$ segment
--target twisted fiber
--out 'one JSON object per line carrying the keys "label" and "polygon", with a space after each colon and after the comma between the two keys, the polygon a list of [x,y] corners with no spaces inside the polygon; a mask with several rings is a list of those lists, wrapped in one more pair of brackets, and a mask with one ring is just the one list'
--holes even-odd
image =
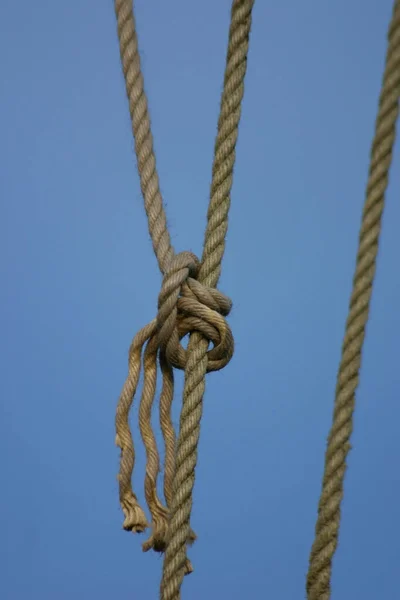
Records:
{"label": "twisted fiber", "polygon": [[[163,387],[160,398],[160,426],[164,441],[165,447],[164,480],[164,498],[165,496],[168,511],[170,510],[172,502],[172,494],[173,490],[172,486],[175,467],[176,436],[171,417],[171,409],[174,392],[174,383],[173,370],[169,364],[164,354],[160,352],[160,366],[163,377]],[[193,567],[191,561],[187,559],[184,567],[186,575],[193,572]],[[190,545],[195,541],[196,536],[191,529],[187,541]],[[160,549],[165,552],[166,539],[163,540],[164,545]],[[168,519],[166,525],[168,528]]]}
{"label": "twisted fiber", "polygon": [[[152,549],[162,553],[165,549],[168,524],[168,511],[159,498],[157,492],[157,480],[160,468],[156,441],[151,424],[151,414],[155,398],[157,374],[157,357],[159,350],[159,343],[156,333],[148,340],[144,355],[144,382],[139,412],[139,423],[141,435],[145,446],[147,459],[145,481],[145,496],[152,520],[152,532],[148,540],[144,542],[142,546],[144,551]],[[173,377],[171,368],[161,353],[159,358],[163,380],[163,385],[160,400],[160,416],[163,434],[165,430],[164,420],[166,417],[167,425],[171,425],[170,411],[173,395]],[[166,459],[166,470],[174,469],[174,453],[175,447],[173,447],[173,455],[169,459],[172,465]],[[190,573],[194,570],[188,559],[185,564],[185,575]],[[169,483],[167,478],[165,482],[166,498],[170,496],[168,487]],[[188,543],[192,543],[195,538],[194,532],[189,533]],[[167,415],[163,414],[167,409]]]}
{"label": "twisted fiber", "polygon": [[[145,491],[146,499],[152,518],[152,533],[150,537],[143,545],[143,550],[147,551],[152,548],[157,551],[164,551],[166,542],[168,523],[168,512],[159,499],[157,493],[157,480],[160,468],[156,440],[151,425],[151,412],[155,397],[157,370],[157,355],[160,348],[160,365],[163,376],[163,387],[160,399],[160,423],[166,450],[164,488],[168,508],[171,497],[172,477],[175,461],[175,436],[170,413],[173,396],[173,377],[171,362],[168,358],[169,353],[174,351],[174,343],[180,347],[180,337],[177,324],[178,312],[177,303],[181,293],[181,286],[189,276],[197,273],[199,261],[196,256],[188,252],[181,252],[171,260],[164,277],[162,288],[159,297],[159,309],[157,317],[157,335],[152,338],[147,347],[144,358],[145,379],[140,407],[139,420],[140,430],[146,451],[147,459],[145,482]],[[194,532],[189,532],[188,541],[193,541],[195,537]],[[187,562],[186,571],[191,572],[192,568]]]}
{"label": "twisted fiber", "polygon": [[[234,342],[232,333],[225,319],[232,307],[232,302],[217,289],[207,288],[192,278],[188,278],[181,288],[181,294],[177,301],[177,325],[168,332],[169,336],[168,340],[160,340],[160,346],[165,347],[167,360],[172,366],[184,370],[186,366],[188,353],[179,342],[182,336],[196,331],[201,332],[208,341],[213,343],[213,348],[207,352],[208,361],[207,372],[216,371],[226,366],[232,357],[234,349]],[[161,330],[158,337],[161,338]]]}
{"label": "twisted fiber", "polygon": [[[145,551],[153,548],[158,551],[164,551],[168,524],[168,512],[159,499],[157,493],[157,480],[160,467],[156,441],[151,424],[151,413],[155,398],[157,371],[157,355],[160,347],[162,356],[163,387],[160,404],[164,409],[160,411],[161,427],[169,453],[166,465],[170,476],[174,466],[171,456],[172,450],[171,422],[170,414],[165,415],[165,407],[170,410],[173,392],[173,382],[170,365],[184,369],[186,361],[186,352],[180,344],[181,336],[199,328],[209,340],[214,341],[215,347],[209,354],[210,369],[222,368],[233,352],[233,340],[229,329],[224,332],[224,320],[212,308],[220,309],[216,299],[221,298],[221,312],[228,313],[232,303],[216,290],[211,293],[200,286],[188,276],[196,273],[199,261],[192,253],[182,252],[174,257],[164,277],[162,288],[159,297],[159,311],[157,317],[157,335],[153,335],[148,342],[144,355],[144,383],[139,413],[139,425],[147,457],[145,484],[145,496],[152,518],[152,536],[142,545]],[[170,482],[167,475],[165,482],[166,498],[171,497]],[[194,537],[193,531],[188,533],[188,541],[193,541]],[[197,294],[206,305],[201,304],[192,288],[197,290]],[[211,304],[211,310],[206,304]],[[188,283],[182,288],[187,279]]]}
{"label": "twisted fiber", "polygon": [[188,358],[185,371],[185,380],[176,463],[176,468],[174,476],[173,501],[169,526],[169,537],[164,558],[163,571],[160,592],[162,600],[178,600],[180,596],[180,590],[185,573],[187,539],[190,528],[190,518],[192,507],[192,495],[195,477],[195,469],[197,462],[197,448],[200,432],[199,424],[202,416],[202,400],[205,390],[205,375],[208,361],[207,356],[208,341],[201,335],[196,333],[191,336],[188,348]]}
{"label": "twisted fiber", "polygon": [[129,372],[118,403],[116,417],[116,445],[121,448],[120,471],[118,475],[120,503],[125,517],[123,528],[139,533],[144,531],[147,526],[147,521],[144,512],[140,507],[136,495],[132,492],[131,478],[135,460],[134,446],[129,426],[129,414],[137,387],[139,381],[142,349],[147,340],[153,336],[156,329],[156,319],[140,331],[133,340],[129,354]]}
{"label": "twisted fiber", "polygon": [[149,116],[147,98],[145,93],[139,53],[135,19],[133,13],[132,0],[115,0],[115,9],[117,20],[121,59],[126,85],[135,144],[135,150],[142,192],[144,200],[150,234],[160,270],[163,274],[174,254],[167,225],[165,212],[159,184]]}
{"label": "twisted fiber", "polygon": [[[233,355],[234,345],[232,333],[225,320],[231,309],[231,301],[216,289],[208,289],[189,275],[196,274],[199,263],[198,259],[191,253],[183,252],[174,257],[165,275],[159,298],[159,311],[157,317],[158,331],[157,342],[161,350],[160,355],[161,370],[164,374],[164,383],[160,401],[160,423],[165,442],[166,452],[164,487],[168,509],[173,501],[173,476],[175,469],[175,435],[171,420],[170,411],[173,392],[173,381],[172,366],[185,370],[187,363],[187,352],[180,343],[181,338],[197,330],[207,341],[207,349],[210,340],[214,346],[207,354],[208,371],[223,369]],[[194,541],[195,535],[189,527],[186,537],[186,544]],[[163,540],[164,548],[166,542],[165,527]]]}
{"label": "twisted fiber", "polygon": [[[197,280],[207,288],[215,288],[219,279],[227,229],[235,153],[244,87],[251,22],[251,16],[254,0],[234,0],[232,6],[227,58],[217,137],[215,147],[210,200],[202,261]],[[180,600],[180,590],[185,572],[186,556],[186,545],[190,528],[190,520],[200,426],[202,414],[202,401],[205,389],[205,373],[209,371],[208,340],[197,331],[190,338],[186,360],[184,392],[177,451],[168,542],[164,558],[163,573],[160,591],[162,600]]]}
{"label": "twisted fiber", "polygon": [[[206,288],[190,276],[197,274],[199,263],[197,257],[191,253],[183,252],[174,257],[164,277],[162,288],[159,297],[159,309],[157,317],[158,329],[157,342],[160,348],[160,364],[164,382],[160,402],[160,422],[166,449],[164,491],[168,508],[171,507],[173,495],[172,485],[175,466],[175,433],[172,425],[170,413],[173,393],[173,375],[171,366],[185,370],[187,359],[187,352],[180,343],[181,338],[194,331],[200,331],[207,340],[212,342],[214,346],[208,353],[208,371],[218,370],[224,367],[233,355],[234,344],[232,334],[224,318],[231,310],[231,301],[217,290]],[[162,526],[158,526],[159,540],[162,541],[156,546],[163,551],[166,542],[167,520]],[[152,486],[155,490],[158,467],[158,457],[154,461],[152,472]],[[195,535],[189,527],[186,540],[189,544],[194,541]],[[148,435],[146,443],[155,446]],[[155,547],[150,539],[149,545]],[[165,513],[161,518],[165,519]]]}
{"label": "twisted fiber", "polygon": [[[138,48],[136,27],[131,0],[115,0],[121,56],[129,104],[142,192],[154,249],[162,272],[168,272],[159,301],[160,314],[158,318],[160,346],[166,345],[165,351],[160,353],[160,364],[163,375],[163,390],[160,400],[160,411],[161,427],[166,446],[166,475],[164,487],[170,503],[175,454],[175,437],[170,417],[170,411],[173,393],[172,371],[168,371],[168,356],[177,353],[173,365],[184,369],[185,352],[179,343],[180,339],[174,326],[177,316],[176,304],[179,294],[179,278],[197,272],[199,262],[197,258],[186,253],[190,258],[187,273],[184,264],[178,264],[183,255],[174,256],[167,227],[156,167],[152,136]],[[144,550],[151,548],[162,549],[164,544],[166,511],[157,496],[156,487],[159,465],[159,458],[155,439],[151,426],[151,411],[154,399],[153,385],[156,375],[156,344],[152,340],[151,347],[145,356],[145,384],[140,407],[140,428],[146,451],[147,460],[145,486],[146,498],[152,518],[152,536],[143,545]],[[132,491],[130,480],[134,464],[134,449],[128,422],[129,411],[138,382],[142,345],[130,367],[127,382],[119,403],[117,425],[117,439],[122,445],[120,473],[120,494],[121,504],[126,515],[124,528],[140,532],[147,526],[144,513],[138,506],[136,495]],[[211,336],[219,344],[218,332],[213,328]],[[191,530],[188,536],[189,543],[196,538]],[[190,572],[192,568],[188,560],[185,571]],[[173,334],[173,340],[169,341],[168,330]],[[196,319],[192,320],[192,326],[199,326]],[[174,268],[167,269],[174,262]],[[223,368],[214,364],[213,368]]]}
{"label": "twisted fiber", "polygon": [[343,485],[346,467],[346,458],[349,451],[356,389],[358,384],[361,355],[369,309],[378,251],[378,244],[388,178],[395,138],[400,96],[400,0],[396,0],[393,15],[388,37],[389,41],[374,140],[372,145],[370,169],[362,220],[353,287],[342,351],[342,357],[339,369],[332,427],[328,439],[321,496],[320,496],[314,542],[311,551],[309,569],[307,577],[307,600],[329,600],[332,560],[337,546],[340,521],[340,508],[343,495]]}
{"label": "twisted fiber", "polygon": [[188,277],[192,277],[197,275],[199,264],[197,257],[193,254],[189,252],[182,252],[175,256],[170,263],[164,277],[161,291],[159,295],[157,320],[159,341],[161,350],[165,353],[166,358],[170,359],[172,355],[172,347],[179,345],[179,338],[177,328],[177,315],[178,311],[177,304],[181,291],[182,285]]}
{"label": "twisted fiber", "polygon": [[232,6],[227,56],[217,133],[215,144],[212,172],[212,179],[202,260],[198,280],[208,287],[216,287],[219,280],[228,224],[228,216],[235,158],[235,150],[238,134],[238,129],[241,113],[241,104],[244,93],[244,81],[246,72],[252,9],[254,4],[254,0],[234,0]]}
{"label": "twisted fiber", "polygon": [[[189,333],[198,331],[215,346],[208,352],[208,371],[222,369],[233,355],[233,336],[224,318],[230,311],[231,301],[217,290],[209,290],[189,276],[196,273],[199,263],[197,257],[187,251],[174,256],[167,268],[159,298],[159,311],[157,318],[139,332],[132,343],[128,376],[117,410],[117,440],[122,449],[119,479],[121,503],[125,513],[130,510],[124,524],[125,529],[141,533],[147,525],[142,511],[139,523],[137,515],[139,508],[131,487],[131,479],[134,462],[134,450],[128,422],[129,412],[139,379],[141,358],[144,346],[147,342],[143,357],[144,371],[144,381],[139,411],[139,426],[146,453],[145,497],[151,516],[152,532],[149,539],[142,545],[145,552],[152,548],[162,553],[166,548],[168,526],[168,509],[171,505],[172,491],[172,479],[175,466],[175,439],[170,412],[173,394],[173,382],[172,365],[184,370],[187,360],[187,353],[181,344],[181,339]],[[151,415],[155,398],[157,374],[157,360],[159,360],[163,379],[163,384],[160,401],[160,421],[166,447],[166,475],[164,485],[167,508],[161,502],[157,493],[157,481],[160,468],[157,446],[151,423]],[[189,529],[186,542],[190,544],[195,540],[195,534]],[[193,570],[190,561],[185,559],[185,575]]]}
{"label": "twisted fiber", "polygon": [[[181,312],[177,335],[179,341],[188,332],[202,330],[207,338],[213,342],[214,347],[208,354],[208,371],[221,369],[233,354],[234,344],[230,329],[225,326],[223,317],[229,314],[231,307],[231,301],[222,295],[218,290],[205,288],[194,279],[188,278],[187,282],[182,285],[182,296],[177,298],[177,306]],[[174,386],[172,364],[179,368],[184,369],[187,361],[187,353],[178,342],[174,348],[170,342],[171,338],[176,332],[173,327],[168,332],[167,345],[171,351],[168,359],[163,350],[160,354],[160,365],[163,376],[163,387],[160,399],[160,424],[165,444],[165,455],[164,492],[168,508],[172,506],[173,488],[173,478],[175,467],[175,460],[176,438],[171,418],[171,409]],[[174,313],[177,313],[177,308],[173,308]],[[167,316],[165,324],[170,320]],[[217,323],[219,327],[215,327],[213,323]]]}
{"label": "twisted fiber", "polygon": [[159,499],[157,492],[157,482],[158,474],[160,469],[159,458],[156,441],[151,424],[151,413],[155,398],[157,375],[157,366],[158,342],[157,335],[153,335],[147,344],[144,354],[143,362],[144,368],[144,381],[141,400],[139,410],[139,426],[146,453],[145,495],[147,504],[152,518],[152,533],[148,541],[143,544],[143,550],[147,551],[153,548],[156,550],[162,551],[168,522],[168,514],[166,509]]}
{"label": "twisted fiber", "polygon": [[171,413],[172,404],[174,392],[174,377],[173,370],[166,358],[164,353],[160,351],[160,365],[163,381],[163,385],[160,397],[160,408],[159,412],[160,426],[164,441],[165,449],[164,478],[164,495],[168,509],[170,509],[172,502],[172,491],[173,475],[175,467],[175,457],[176,439],[175,430],[172,422]]}
{"label": "twisted fiber", "polygon": [[[174,254],[166,224],[166,218],[159,186],[149,117],[138,48],[136,27],[131,0],[115,0],[115,8],[117,19],[121,58],[129,103],[139,173],[153,247],[158,260],[160,270],[164,272],[173,259]],[[118,405],[116,425],[117,431],[117,443],[122,448],[119,478],[120,484],[120,501],[125,515],[124,528],[136,532],[142,532],[147,525],[145,516],[131,487],[131,478],[134,465],[134,448],[128,422],[129,412],[139,379],[141,351],[145,342],[154,335],[153,322],[150,328],[153,332],[143,339],[143,331],[134,339],[135,350],[132,354],[127,380]],[[144,391],[141,404],[141,431],[146,447],[147,463],[145,491],[153,522],[153,535],[143,546],[146,551],[152,545],[161,548],[165,530],[165,510],[158,498],[155,487],[158,471],[158,453],[150,422],[152,402],[151,397],[152,381],[154,376],[154,352],[147,355],[145,370],[147,366],[147,386]],[[174,437],[171,438],[171,420],[166,417],[164,412],[164,425],[163,432],[166,436],[167,490],[172,486],[171,470],[173,466],[171,441],[174,444]],[[165,361],[161,364],[164,384],[160,401],[163,409],[171,403],[173,394],[169,388],[168,381],[170,374],[165,370]],[[191,572],[191,564],[187,560],[186,571]],[[188,540],[192,541],[195,537],[192,531]],[[137,341],[142,341],[140,348],[136,348]]]}

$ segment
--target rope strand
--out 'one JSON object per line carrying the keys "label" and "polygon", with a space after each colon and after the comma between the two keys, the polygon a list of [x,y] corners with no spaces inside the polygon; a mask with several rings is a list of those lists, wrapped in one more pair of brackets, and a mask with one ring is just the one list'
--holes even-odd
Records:
{"label": "rope strand", "polygon": [[[219,279],[228,223],[228,216],[235,158],[235,149],[241,112],[241,103],[243,98],[252,11],[254,0],[234,0],[232,7],[227,57],[217,136],[215,145],[210,200],[202,263],[197,279],[205,286],[215,287]],[[183,400],[178,441],[168,542],[164,559],[163,574],[160,591],[162,600],[179,600],[181,587],[185,573],[186,555],[186,545],[190,529],[190,521],[195,474],[206,373],[208,368],[207,352],[209,341],[196,331],[190,337],[186,367]]]}
{"label": "rope strand", "polygon": [[353,427],[353,413],[355,405],[355,392],[358,385],[361,357],[375,272],[381,223],[395,138],[400,96],[400,0],[396,0],[388,36],[389,42],[374,139],[372,145],[370,167],[361,227],[354,279],[342,351],[342,356],[338,374],[333,422],[328,438],[322,487],[318,510],[318,514],[307,579],[307,600],[329,600],[332,560],[337,547],[341,514],[340,509],[343,496],[343,485],[346,468],[346,460],[350,447],[350,439]]}
{"label": "rope strand", "polygon": [[125,79],[135,145],[135,149],[142,193],[144,200],[150,234],[152,239],[154,251],[158,261],[160,271],[164,273],[174,254],[167,226],[166,216],[159,184],[148,109],[148,103],[145,91],[138,47],[136,24],[133,9],[132,0],[115,0],[115,4],[121,60]]}
{"label": "rope strand", "polygon": [[[230,301],[215,289],[219,280],[227,230],[235,153],[244,87],[253,0],[233,0],[223,92],[215,146],[209,209],[202,261],[189,253],[175,254],[171,244],[158,178],[148,111],[141,70],[132,0],[115,0],[122,65],[125,77],[141,185],[153,248],[164,278],[156,318],[135,336],[129,353],[129,373],[118,404],[116,422],[116,442],[121,448],[120,481],[120,501],[125,516],[124,529],[142,533],[148,524],[131,486],[131,478],[135,460],[134,448],[128,421],[129,413],[138,383],[142,356],[144,350],[144,384],[139,412],[140,429],[147,456],[145,494],[152,520],[152,534],[142,548],[165,551],[160,600],[179,600],[183,577],[193,569],[186,555],[187,546],[195,539],[190,523],[206,372],[223,368],[229,361],[233,352],[233,337],[225,319],[231,308]],[[346,460],[349,451],[356,390],[374,277],[384,202],[395,137],[400,95],[400,0],[396,0],[389,32],[389,44],[375,133],[352,292],[338,376],[332,427],[328,438],[324,474],[314,541],[311,552],[307,583],[307,600],[329,600],[332,560],[337,547]],[[159,456],[151,423],[151,413],[154,402],[158,362],[164,379],[160,400],[160,423],[166,450],[164,483],[165,507],[157,496]],[[186,370],[179,436],[177,442],[170,415],[173,394],[173,367]],[[187,352],[181,345],[180,340],[189,333],[190,338]],[[210,340],[214,348],[208,350]]]}
{"label": "rope strand", "polygon": [[[151,516],[152,533],[143,546],[143,550],[166,551],[162,587],[165,598],[177,599],[183,577],[194,569],[186,556],[186,548],[196,537],[190,526],[190,517],[201,413],[206,373],[223,368],[231,360],[234,345],[231,331],[225,319],[231,310],[231,301],[215,288],[219,279],[226,235],[237,138],[246,69],[251,16],[254,0],[233,0],[228,52],[215,152],[210,201],[202,262],[189,252],[175,253],[172,247],[159,185],[146,96],[141,69],[135,20],[131,0],[115,0],[121,58],[129,103],[138,169],[151,238],[163,280],[159,297],[157,317],[134,337],[130,353],[128,376],[118,404],[116,423],[116,443],[121,449],[119,481],[121,505],[125,514],[124,529],[142,533],[147,526],[146,518],[131,487],[131,480],[135,457],[133,442],[129,427],[129,413],[138,384],[143,353],[144,382],[139,411],[140,430],[146,453],[145,497]],[[164,487],[166,507],[157,495],[157,481],[160,468],[158,450],[151,423],[151,415],[155,400],[156,382],[158,365],[162,373],[163,383],[160,401],[160,423],[166,449]],[[170,415],[174,387],[173,368],[185,370],[185,385],[179,437],[177,442]],[[181,339],[190,333],[191,337],[187,351],[181,346]]]}

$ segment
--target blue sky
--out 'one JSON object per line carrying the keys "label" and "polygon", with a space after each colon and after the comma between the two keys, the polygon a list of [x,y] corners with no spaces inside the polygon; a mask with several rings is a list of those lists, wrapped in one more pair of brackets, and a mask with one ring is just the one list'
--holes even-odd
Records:
{"label": "blue sky", "polygon": [[[127,370],[127,352],[133,334],[155,315],[160,278],[150,243],[137,174],[112,1],[31,2],[26,0],[0,3],[0,44],[2,60],[0,187],[3,217],[0,226],[1,309],[0,456],[3,486],[0,499],[1,559],[0,595],[4,600],[157,599],[162,561],[157,555],[141,553],[141,539],[122,531],[117,487],[118,451],[114,444],[114,410]],[[261,2],[256,2],[221,290],[235,302],[230,321],[237,345],[233,361],[223,372],[208,375],[193,516],[198,541],[190,553],[196,572],[184,582],[183,599],[263,597],[290,600],[305,598],[305,580],[321,483],[324,450],[331,419],[336,375],[349,297],[392,2],[387,0]],[[387,200],[371,318],[368,328],[345,493],[340,544],[334,564],[332,600],[396,598],[400,549],[398,499],[400,491],[398,422],[399,418],[400,371],[398,363],[400,283],[398,272],[400,205],[399,143],[397,147]],[[160,177],[174,247],[201,253],[229,22],[230,1],[138,0],[136,12]],[[141,498],[144,458],[140,442],[135,483]],[[182,379],[179,375],[174,417],[178,423]],[[134,410],[134,435],[138,436]]]}

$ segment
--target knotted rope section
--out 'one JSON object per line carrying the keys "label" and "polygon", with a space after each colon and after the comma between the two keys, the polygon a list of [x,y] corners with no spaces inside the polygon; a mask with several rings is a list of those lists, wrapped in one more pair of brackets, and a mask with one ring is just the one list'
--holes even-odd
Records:
{"label": "knotted rope section", "polygon": [[379,238],[386,191],[396,133],[396,124],[398,116],[400,92],[400,0],[396,0],[388,36],[388,47],[374,140],[372,146],[370,168],[362,220],[353,286],[342,351],[342,357],[338,374],[333,422],[328,439],[322,488],[318,510],[315,537],[311,552],[307,583],[307,600],[329,600],[332,560],[337,547],[340,521],[340,508],[343,495],[343,485],[346,467],[346,458],[350,449],[350,440],[353,424],[353,413],[355,405],[355,392],[358,385],[361,356],[375,272]]}
{"label": "knotted rope section", "polygon": [[[197,280],[209,288],[216,287],[220,277],[222,257],[224,253],[236,146],[244,88],[252,13],[254,0],[234,0],[232,5],[227,56],[217,135],[215,144],[208,218],[202,261]],[[164,559],[161,591],[161,600],[179,600],[181,587],[186,567],[186,543],[190,530],[190,520],[200,426],[202,414],[202,403],[205,387],[205,374],[208,368],[207,339],[200,333],[196,332],[190,337],[185,374],[185,380],[173,488],[173,498],[170,517],[168,542]]]}
{"label": "knotted rope section", "polygon": [[[183,252],[174,256],[166,272],[159,297],[157,317],[136,335],[131,346],[128,377],[125,383],[117,409],[117,444],[122,450],[119,476],[121,504],[125,515],[124,528],[136,532],[143,532],[147,526],[146,518],[131,487],[131,479],[134,463],[134,449],[128,422],[129,413],[139,380],[142,352],[144,369],[144,382],[139,411],[139,425],[147,457],[145,484],[145,496],[152,520],[152,536],[142,545],[145,551],[153,548],[157,551],[165,551],[168,525],[168,516],[172,501],[172,487],[175,464],[175,435],[171,419],[171,407],[173,396],[173,368],[185,369],[187,362],[187,352],[180,343],[181,338],[197,330],[208,342],[213,343],[213,348],[207,352],[207,372],[222,369],[230,360],[233,354],[234,344],[232,333],[225,319],[231,309],[231,301],[216,289],[206,287],[195,280],[199,267],[199,262],[196,256],[188,252]],[[166,449],[164,491],[167,507],[162,504],[157,493],[157,481],[160,468],[157,446],[151,423],[151,415],[155,397],[158,360],[163,379],[160,401],[160,423]],[[188,542],[195,540],[191,530],[186,538]]]}
{"label": "knotted rope section", "polygon": [[[215,148],[208,218],[202,261],[190,252],[175,254],[170,241],[156,167],[150,123],[140,63],[136,27],[131,0],[115,0],[121,58],[129,103],[141,187],[153,246],[163,278],[162,287],[159,297],[157,317],[134,337],[129,354],[129,372],[117,406],[116,427],[116,443],[121,449],[119,480],[120,501],[125,518],[123,527],[127,530],[142,533],[149,524],[132,488],[131,480],[135,459],[134,447],[129,424],[129,414],[138,385],[143,355],[144,380],[139,409],[139,426],[146,453],[145,495],[151,518],[151,535],[142,547],[146,551],[152,548],[165,553],[161,600],[178,600],[184,575],[193,571],[185,548],[196,538],[190,526],[191,506],[206,373],[221,369],[231,360],[234,347],[233,336],[225,318],[231,310],[231,301],[216,289],[220,274],[225,245],[235,153],[244,87],[253,0],[233,0],[225,76]],[[157,485],[160,463],[156,440],[151,424],[151,416],[155,398],[158,369],[162,375],[162,388],[159,401],[161,429],[165,445],[164,491],[165,506],[158,496]],[[174,387],[173,368],[185,369],[185,386],[178,441],[171,420],[171,408]],[[182,347],[180,340],[190,333],[188,350]]]}

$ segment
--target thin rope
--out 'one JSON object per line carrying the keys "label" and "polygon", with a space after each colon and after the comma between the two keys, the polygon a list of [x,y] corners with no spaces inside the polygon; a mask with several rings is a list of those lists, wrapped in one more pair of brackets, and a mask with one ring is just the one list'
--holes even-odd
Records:
{"label": "thin rope", "polygon": [[[135,452],[129,425],[129,415],[138,385],[143,354],[144,381],[139,410],[139,426],[146,453],[145,497],[151,517],[151,536],[143,545],[143,550],[166,551],[161,597],[178,599],[183,576],[192,571],[192,566],[186,555],[186,546],[194,541],[195,535],[190,526],[190,517],[205,374],[223,368],[232,358],[234,347],[233,336],[226,319],[231,309],[232,302],[215,288],[219,279],[227,229],[235,153],[246,65],[253,0],[233,0],[227,60],[213,167],[211,194],[202,261],[190,252],[174,253],[167,227],[165,212],[160,191],[145,91],[141,70],[136,27],[131,0],[115,0],[121,58],[129,103],[138,169],[151,238],[163,279],[158,301],[158,316],[136,335],[130,347],[128,375],[118,403],[116,419],[116,443],[121,449],[119,478],[120,502],[125,518],[123,528],[141,534],[149,525],[132,487],[132,476],[135,460]],[[158,449],[151,422],[152,410],[155,402],[157,373],[161,371],[163,382],[160,400],[160,423],[165,445],[164,504],[158,496],[157,483],[160,466]],[[171,419],[171,407],[174,390],[173,368],[185,370],[185,385],[179,437],[177,443]],[[181,339],[190,333],[188,351],[181,346]]]}
{"label": "thin rope", "polygon": [[343,486],[353,424],[353,413],[355,405],[355,392],[358,385],[362,351],[375,272],[381,223],[396,132],[396,122],[398,117],[400,92],[400,0],[396,0],[388,36],[388,47],[375,133],[371,151],[371,157],[365,204],[363,212],[353,286],[342,351],[342,356],[338,374],[332,427],[328,438],[321,496],[320,496],[314,542],[311,551],[309,569],[307,577],[307,600],[329,600],[331,592],[331,580],[332,560],[337,547],[341,513],[340,509],[343,496]]}
{"label": "thin rope", "polygon": [[165,212],[159,184],[149,116],[147,99],[144,89],[144,85],[137,39],[136,26],[132,5],[132,0],[115,0],[115,6],[121,59],[125,80],[133,131],[139,176],[148,222],[149,230],[153,244],[153,248],[158,261],[160,271],[164,273],[174,254],[168,230]]}
{"label": "thin rope", "polygon": [[[232,5],[227,57],[217,136],[215,144],[209,209],[202,261],[197,279],[203,285],[212,288],[216,286],[219,280],[227,230],[235,153],[244,87],[252,12],[254,0],[234,0]],[[168,541],[165,554],[160,592],[162,600],[179,600],[181,587],[185,573],[186,557],[186,543],[190,530],[190,519],[192,507],[192,497],[195,478],[203,399],[205,388],[205,375],[208,369],[209,358],[207,352],[209,340],[198,332],[194,332],[189,340],[182,408],[180,422]]]}

